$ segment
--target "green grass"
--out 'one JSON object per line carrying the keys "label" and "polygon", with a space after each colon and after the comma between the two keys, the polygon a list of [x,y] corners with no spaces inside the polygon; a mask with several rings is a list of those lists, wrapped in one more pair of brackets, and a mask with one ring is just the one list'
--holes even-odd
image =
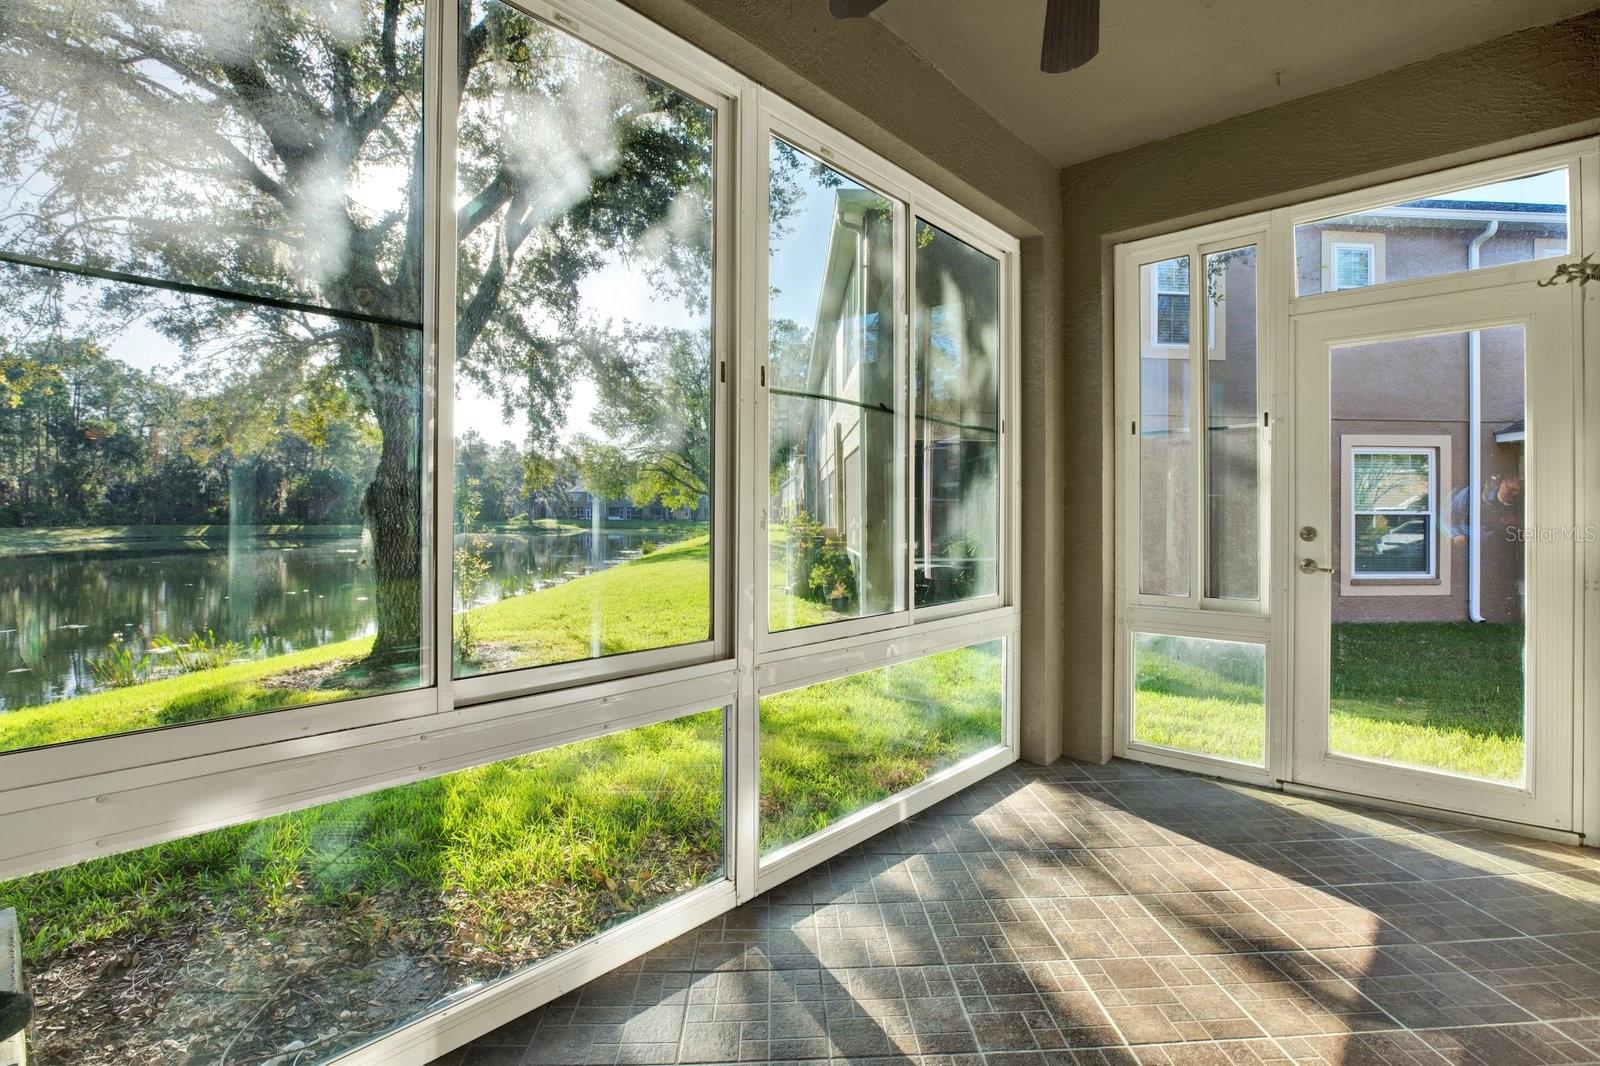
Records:
{"label": "green grass", "polygon": [[926,658],[781,693],[762,699],[760,708],[761,840],[763,850],[771,850],[817,832],[841,818],[917,783],[934,773],[1000,742],[1002,664],[998,644],[942,652]]}
{"label": "green grass", "polygon": [[713,877],[722,864],[722,712],[711,711],[284,815],[0,884],[0,908],[17,907],[30,965],[131,930],[148,937],[214,910],[294,937],[295,919],[308,907],[368,919],[367,910],[421,924],[408,932],[430,949],[443,937],[516,958],[533,958],[591,935],[612,922]]}
{"label": "green grass", "polygon": [[[1464,623],[1344,623],[1333,626],[1330,746],[1335,752],[1502,781],[1520,780],[1523,770],[1523,628],[1518,624]],[[1261,763],[1264,719],[1259,679],[1237,663],[1187,661],[1169,645],[1160,651],[1142,648],[1136,660],[1134,737],[1153,744],[1251,762]]]}
{"label": "green grass", "polygon": [[527,595],[511,597],[465,612],[463,617],[475,643],[496,646],[496,669],[566,662],[589,658],[596,638],[603,656],[709,639],[711,580],[709,537],[701,536],[662,548],[629,562]]}
{"label": "green grass", "polygon": [[371,638],[362,638],[291,653],[100,692],[0,714],[0,752],[233,715],[343,699],[357,693],[339,685],[311,690],[262,684],[288,672],[363,657],[371,646]]}

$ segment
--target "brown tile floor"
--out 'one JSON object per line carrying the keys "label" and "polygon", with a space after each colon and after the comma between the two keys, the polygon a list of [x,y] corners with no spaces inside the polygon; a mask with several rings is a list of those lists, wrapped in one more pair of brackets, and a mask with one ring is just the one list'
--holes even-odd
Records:
{"label": "brown tile floor", "polygon": [[1069,1063],[1600,1063],[1600,853],[1242,788],[1125,761],[1099,766],[1064,761],[1050,768],[1014,766],[897,828],[453,1054],[435,1066],[875,1060],[945,1066],[1051,1066]]}

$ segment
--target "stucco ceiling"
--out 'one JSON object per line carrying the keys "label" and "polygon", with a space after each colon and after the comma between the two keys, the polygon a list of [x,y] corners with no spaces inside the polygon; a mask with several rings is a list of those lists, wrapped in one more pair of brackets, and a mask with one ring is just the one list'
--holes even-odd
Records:
{"label": "stucco ceiling", "polygon": [[1102,0],[1101,52],[1089,65],[1067,74],[1047,75],[1038,71],[1045,0],[888,0],[874,16],[936,66],[958,87],[1046,157],[1064,166],[1363,78],[1514,31],[1551,22],[1596,8],[1596,0]]}

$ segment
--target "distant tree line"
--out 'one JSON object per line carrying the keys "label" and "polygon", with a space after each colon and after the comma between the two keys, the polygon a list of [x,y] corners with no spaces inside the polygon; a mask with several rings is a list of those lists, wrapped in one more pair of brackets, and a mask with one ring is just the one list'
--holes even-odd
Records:
{"label": "distant tree line", "polygon": [[269,524],[361,524],[362,494],[371,480],[381,441],[370,417],[360,417],[343,391],[296,390],[301,394],[258,399],[240,412],[237,396],[222,395],[198,399],[183,387],[109,356],[91,340],[76,338],[9,344],[0,338],[0,526],[21,527],[243,522]]}

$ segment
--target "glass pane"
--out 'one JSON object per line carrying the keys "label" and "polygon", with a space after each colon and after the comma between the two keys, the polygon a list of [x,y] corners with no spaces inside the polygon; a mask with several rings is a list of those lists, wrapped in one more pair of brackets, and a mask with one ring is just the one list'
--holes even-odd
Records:
{"label": "glass pane", "polygon": [[760,700],[760,845],[765,853],[802,839],[1001,742],[1002,729],[1004,641],[993,641],[765,697]]}
{"label": "glass pane", "polygon": [[711,340],[714,112],[558,30],[491,0],[479,0],[461,26],[463,54],[470,55],[459,120],[458,181],[460,317],[456,337],[455,670],[465,676],[705,641],[711,637],[712,353]]}
{"label": "glass pane", "polygon": [[[418,323],[421,316],[423,2],[304,4],[161,0],[13,0],[7,4],[0,64],[0,247],[21,253]],[[344,339],[350,361],[365,351],[368,369],[388,365],[382,335],[355,330]]]}
{"label": "glass pane", "polygon": [[0,751],[344,699],[418,684],[422,626],[422,342],[416,331],[360,330],[390,352],[381,404],[351,371],[348,323],[322,316],[10,265],[0,267],[0,653]]}
{"label": "glass pane", "polygon": [[1189,278],[1188,258],[1141,266],[1142,307],[1152,308],[1152,314],[1141,314],[1143,337],[1140,365],[1139,472],[1142,594],[1181,597],[1189,596],[1192,547],[1191,517],[1194,513],[1192,405],[1187,319],[1188,295],[1184,295],[1182,345],[1169,344],[1162,340],[1161,307],[1155,287],[1158,278]]}
{"label": "glass pane", "polygon": [[1265,650],[1264,645],[1137,632],[1134,636],[1134,664],[1132,736],[1136,742],[1260,766],[1264,764],[1265,736]]}
{"label": "glass pane", "polygon": [[723,712],[714,710],[0,884],[0,908],[16,907],[28,982],[38,1006],[30,1034],[30,1063],[244,1063],[325,1061],[431,1012],[457,996],[513,974],[659,904],[721,878],[724,864]]}
{"label": "glass pane", "polygon": [[1259,538],[1260,524],[1257,374],[1257,251],[1254,245],[1205,255],[1206,301],[1207,450],[1205,458],[1208,500],[1207,595],[1222,599],[1255,600],[1259,595]]}
{"label": "glass pane", "polygon": [[1000,532],[999,472],[1000,346],[999,262],[956,238],[918,220],[915,356],[914,524],[917,549],[914,577],[916,606],[926,606],[991,595],[997,591]]}
{"label": "glass pane", "polygon": [[771,141],[769,352],[770,448],[768,531],[770,549],[769,628],[773,632],[902,609],[903,562],[897,518],[903,498],[896,453],[895,214],[894,203],[779,139]]}
{"label": "glass pane", "polygon": [[1566,253],[1568,241],[1569,176],[1564,168],[1300,225],[1295,228],[1298,294],[1305,295],[1517,263]]}
{"label": "glass pane", "polygon": [[1432,544],[1434,535],[1432,515],[1355,514],[1354,519],[1354,575],[1359,576],[1428,576],[1432,574]]}
{"label": "glass pane", "polygon": [[1356,511],[1430,512],[1431,504],[1433,452],[1429,449],[1406,452],[1357,451],[1352,454],[1352,500]]}
{"label": "glass pane", "polygon": [[[1333,563],[1329,748],[1336,753],[1507,782],[1523,780],[1525,737],[1524,633],[1525,603],[1525,340],[1522,327],[1501,327],[1334,348],[1331,371],[1331,455],[1344,457],[1332,463]],[[1476,380],[1481,411],[1475,432],[1471,391]]]}

